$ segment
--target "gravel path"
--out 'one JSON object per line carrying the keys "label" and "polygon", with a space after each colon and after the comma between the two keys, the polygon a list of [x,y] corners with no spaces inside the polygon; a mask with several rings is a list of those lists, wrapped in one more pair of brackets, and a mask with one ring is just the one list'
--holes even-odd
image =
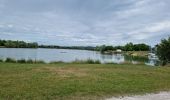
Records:
{"label": "gravel path", "polygon": [[170,100],[170,92],[161,92],[157,94],[148,94],[141,96],[139,95],[133,96],[121,97],[117,98],[115,97],[107,99],[105,100]]}

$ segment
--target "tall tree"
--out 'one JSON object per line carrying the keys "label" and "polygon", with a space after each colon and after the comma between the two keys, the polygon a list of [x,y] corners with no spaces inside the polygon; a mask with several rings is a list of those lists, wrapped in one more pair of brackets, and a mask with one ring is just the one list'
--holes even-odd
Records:
{"label": "tall tree", "polygon": [[162,63],[162,65],[166,65],[169,61],[170,63],[170,36],[168,39],[164,39],[160,41],[162,42],[156,46],[157,50],[156,51],[158,56]]}

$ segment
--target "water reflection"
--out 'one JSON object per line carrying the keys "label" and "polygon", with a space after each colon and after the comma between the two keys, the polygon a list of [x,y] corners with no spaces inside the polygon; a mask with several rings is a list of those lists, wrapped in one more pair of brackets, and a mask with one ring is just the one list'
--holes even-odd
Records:
{"label": "water reflection", "polygon": [[121,54],[107,55],[101,54],[101,59],[102,63],[122,63],[126,60],[124,60],[124,56]]}

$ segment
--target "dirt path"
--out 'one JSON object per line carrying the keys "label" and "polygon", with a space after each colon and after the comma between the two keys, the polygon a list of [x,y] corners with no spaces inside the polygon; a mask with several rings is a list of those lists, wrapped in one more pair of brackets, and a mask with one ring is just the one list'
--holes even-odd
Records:
{"label": "dirt path", "polygon": [[121,97],[117,98],[115,97],[107,99],[105,100],[170,100],[170,92],[161,92],[157,94],[148,94],[141,96],[139,95],[133,96]]}

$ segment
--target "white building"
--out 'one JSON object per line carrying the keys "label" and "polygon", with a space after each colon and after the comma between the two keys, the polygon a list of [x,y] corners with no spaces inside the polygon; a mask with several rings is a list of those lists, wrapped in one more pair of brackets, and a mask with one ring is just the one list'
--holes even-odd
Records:
{"label": "white building", "polygon": [[116,52],[121,53],[123,51],[121,49],[117,49]]}

